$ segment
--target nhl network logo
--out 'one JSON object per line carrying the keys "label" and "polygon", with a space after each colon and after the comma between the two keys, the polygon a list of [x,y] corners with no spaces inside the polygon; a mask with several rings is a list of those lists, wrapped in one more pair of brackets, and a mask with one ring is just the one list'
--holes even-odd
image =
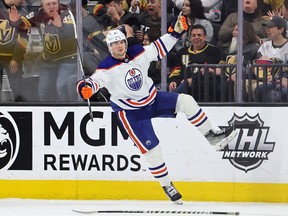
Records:
{"label": "nhl network logo", "polygon": [[246,172],[255,169],[261,165],[264,160],[268,160],[268,154],[274,150],[275,142],[268,142],[267,139],[269,132],[269,127],[265,126],[259,115],[254,116],[250,116],[246,113],[242,116],[237,116],[234,112],[234,115],[230,121],[229,120],[229,125],[235,125],[235,129],[237,130],[238,136],[223,149],[223,159],[228,159],[233,166],[237,168]]}

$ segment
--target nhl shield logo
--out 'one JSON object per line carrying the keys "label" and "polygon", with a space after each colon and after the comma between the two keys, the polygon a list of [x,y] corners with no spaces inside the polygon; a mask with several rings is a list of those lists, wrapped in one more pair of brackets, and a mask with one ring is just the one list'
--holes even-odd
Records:
{"label": "nhl shield logo", "polygon": [[264,121],[260,118],[259,114],[254,116],[250,116],[246,113],[242,116],[237,116],[234,112],[234,115],[230,121],[229,120],[229,125],[234,125],[238,133],[238,137],[231,141],[223,150],[223,159],[228,159],[233,166],[237,168],[246,172],[255,169],[261,165],[264,160],[268,160],[268,154],[273,152],[275,146],[275,142],[270,142],[266,140],[268,140],[270,127],[264,125]]}

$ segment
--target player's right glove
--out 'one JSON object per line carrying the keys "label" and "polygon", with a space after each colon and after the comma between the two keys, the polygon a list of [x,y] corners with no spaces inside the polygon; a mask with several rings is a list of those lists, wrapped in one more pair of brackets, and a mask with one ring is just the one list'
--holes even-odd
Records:
{"label": "player's right glove", "polygon": [[98,84],[91,79],[92,78],[88,78],[84,80],[80,80],[77,82],[77,86],[76,88],[78,93],[80,97],[84,99],[88,99],[99,90],[99,88]]}
{"label": "player's right glove", "polygon": [[186,21],[186,17],[184,16],[180,16],[176,19],[178,20],[173,21],[173,22],[170,26],[168,30],[169,33],[174,37],[178,39],[179,38],[188,30],[188,25]]}

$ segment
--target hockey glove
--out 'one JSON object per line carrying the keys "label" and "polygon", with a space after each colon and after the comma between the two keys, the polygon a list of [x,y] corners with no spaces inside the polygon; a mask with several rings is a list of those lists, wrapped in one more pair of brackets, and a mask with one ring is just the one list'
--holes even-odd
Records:
{"label": "hockey glove", "polygon": [[186,21],[186,17],[182,16],[180,16],[176,19],[178,20],[173,21],[173,22],[169,28],[168,31],[172,36],[178,39],[188,30],[188,25]]}
{"label": "hockey glove", "polygon": [[90,78],[83,80],[79,80],[77,83],[77,91],[81,98],[86,99],[88,99],[99,90],[99,88],[98,84],[94,82],[91,78]]}
{"label": "hockey glove", "polygon": [[119,30],[126,36],[127,35],[126,30],[124,25],[120,25],[116,28]]}

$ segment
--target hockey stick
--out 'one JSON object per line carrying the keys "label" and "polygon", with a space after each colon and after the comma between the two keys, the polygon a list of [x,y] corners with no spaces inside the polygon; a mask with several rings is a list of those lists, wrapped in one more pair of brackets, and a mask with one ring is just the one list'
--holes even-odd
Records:
{"label": "hockey stick", "polygon": [[208,211],[182,211],[164,210],[98,210],[100,211],[94,210],[96,211],[90,210],[92,211],[86,210],[71,210],[74,212],[84,214],[95,214],[118,213],[122,213],[120,214],[126,213],[131,214],[129,213],[140,214],[191,214],[214,215],[240,215],[240,213],[238,212],[226,212]]}
{"label": "hockey stick", "polygon": [[[84,83],[85,86],[86,84],[86,80],[84,79],[86,79],[83,67],[83,62],[81,54],[79,45],[78,40],[77,33],[76,22],[73,14],[70,9],[68,10],[71,17],[73,23],[74,29],[75,40],[77,48],[77,52],[79,53],[77,56],[79,60],[80,67],[81,73],[82,71],[82,76]],[[88,97],[87,102],[89,110],[89,113],[91,121],[93,122],[93,115],[90,102],[90,100]]]}

